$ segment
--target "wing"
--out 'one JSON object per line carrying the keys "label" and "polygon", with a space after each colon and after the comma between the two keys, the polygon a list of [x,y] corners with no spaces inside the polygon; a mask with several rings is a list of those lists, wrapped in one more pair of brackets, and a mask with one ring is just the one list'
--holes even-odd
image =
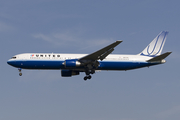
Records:
{"label": "wing", "polygon": [[105,58],[111,53],[113,52],[115,47],[123,41],[118,40],[118,41],[115,42],[97,51],[88,55],[83,57],[78,60],[79,61],[83,61],[81,62],[86,61],[94,61],[101,60],[101,61]]}
{"label": "wing", "polygon": [[[90,79],[91,78],[90,74],[94,74],[99,65],[99,64],[98,60],[102,60],[108,56],[109,54],[113,52],[115,47],[123,41],[117,41],[113,43],[95,52],[78,59],[71,59],[65,60],[65,62],[61,63],[64,65],[66,69],[69,69],[69,71],[62,71],[62,76],[67,76],[78,75],[80,71],[81,72],[85,72],[86,73],[86,77],[85,75],[84,80]],[[79,66],[84,69],[82,69],[78,70],[78,68],[73,71],[70,69],[78,67]]]}

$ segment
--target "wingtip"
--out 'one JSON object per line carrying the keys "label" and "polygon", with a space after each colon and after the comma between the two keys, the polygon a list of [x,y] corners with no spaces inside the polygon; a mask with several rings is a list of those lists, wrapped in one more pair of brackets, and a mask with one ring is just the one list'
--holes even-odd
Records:
{"label": "wingtip", "polygon": [[121,40],[117,40],[116,42],[120,43],[124,41]]}
{"label": "wingtip", "polygon": [[170,54],[173,52],[171,51],[170,52],[166,52]]}

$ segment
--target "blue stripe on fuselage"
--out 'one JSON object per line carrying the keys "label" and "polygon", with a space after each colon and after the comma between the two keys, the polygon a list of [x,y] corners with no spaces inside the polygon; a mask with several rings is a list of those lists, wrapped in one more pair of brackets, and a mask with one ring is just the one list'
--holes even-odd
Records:
{"label": "blue stripe on fuselage", "polygon": [[[13,66],[18,68],[29,69],[65,69],[63,64],[61,64],[65,61],[57,60],[24,60],[22,61],[15,60],[11,61],[8,61],[8,65],[9,64]],[[99,64],[98,70],[127,70],[134,69],[138,68],[145,67],[158,64],[158,63],[139,62],[127,61],[129,62],[123,61],[99,61],[100,65]],[[83,67],[75,67],[77,68],[73,68],[71,69],[76,69],[78,68],[83,69]]]}
{"label": "blue stripe on fuselage", "polygon": [[138,68],[145,67],[153,65],[155,65],[158,63],[154,64],[156,63],[141,62],[132,62],[134,61],[129,62],[123,61],[125,62],[121,61],[116,61],[118,62],[112,61],[102,61],[101,60],[100,65],[98,69],[103,70],[127,70],[134,69]]}
{"label": "blue stripe on fuselage", "polygon": [[18,61],[8,61],[8,65],[9,64],[13,66],[18,68],[29,69],[60,69],[64,66],[61,64],[65,61],[61,61],[57,60],[59,61],[55,60],[57,61],[53,60],[26,60],[20,61],[16,60]]}

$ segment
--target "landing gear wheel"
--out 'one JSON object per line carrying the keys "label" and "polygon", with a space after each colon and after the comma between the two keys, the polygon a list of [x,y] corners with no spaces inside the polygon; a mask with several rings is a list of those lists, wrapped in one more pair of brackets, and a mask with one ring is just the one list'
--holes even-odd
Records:
{"label": "landing gear wheel", "polygon": [[84,78],[85,82],[87,79],[86,75]]}
{"label": "landing gear wheel", "polygon": [[89,76],[85,76],[84,78],[85,82],[87,79],[91,79],[91,75],[87,75]]}
{"label": "landing gear wheel", "polygon": [[22,76],[22,73],[19,73],[19,76]]}
{"label": "landing gear wheel", "polygon": [[91,75],[90,76],[89,74],[88,79],[91,79]]}

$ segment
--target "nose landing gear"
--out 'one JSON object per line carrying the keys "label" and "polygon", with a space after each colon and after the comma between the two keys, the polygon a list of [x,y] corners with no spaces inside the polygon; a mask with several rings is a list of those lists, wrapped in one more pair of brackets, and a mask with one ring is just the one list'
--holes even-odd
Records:
{"label": "nose landing gear", "polygon": [[18,67],[19,72],[19,76],[22,76],[22,72],[20,71],[23,69],[19,68]]}

